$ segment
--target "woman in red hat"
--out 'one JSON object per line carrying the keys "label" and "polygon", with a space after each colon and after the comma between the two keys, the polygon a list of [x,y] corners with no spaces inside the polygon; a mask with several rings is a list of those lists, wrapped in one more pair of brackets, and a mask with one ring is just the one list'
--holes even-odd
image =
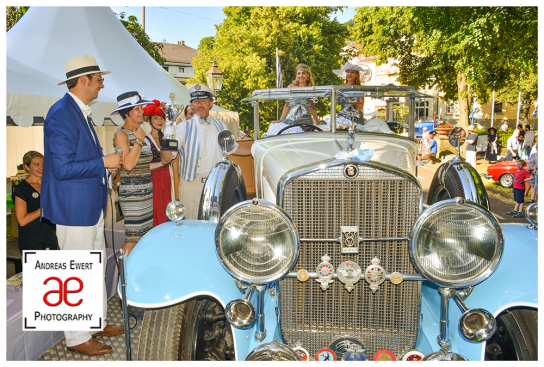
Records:
{"label": "woman in red hat", "polygon": [[152,100],[153,104],[148,104],[144,109],[144,120],[150,124],[152,129],[150,134],[146,135],[144,139],[146,143],[152,151],[153,155],[152,163],[149,165],[152,172],[153,194],[153,227],[161,224],[167,222],[166,209],[167,205],[172,201],[171,190],[171,177],[169,167],[162,164],[160,158],[160,150],[161,144],[164,139],[162,129],[165,124],[165,114],[161,108],[161,103],[157,100]]}

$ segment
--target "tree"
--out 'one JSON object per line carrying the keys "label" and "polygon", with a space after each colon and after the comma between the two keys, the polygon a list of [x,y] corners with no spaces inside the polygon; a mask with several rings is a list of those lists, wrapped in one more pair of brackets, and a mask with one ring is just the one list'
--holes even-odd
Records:
{"label": "tree", "polygon": [[127,30],[135,39],[148,54],[159,64],[163,66],[166,59],[161,56],[160,52],[163,48],[162,44],[152,42],[146,32],[142,28],[140,23],[138,23],[138,20],[135,16],[131,15],[125,20],[125,13],[123,12],[118,13],[120,14],[116,14],[121,22]]}
{"label": "tree", "polygon": [[23,6],[19,7],[13,6],[7,6],[6,9],[6,31],[8,31],[19,21],[29,8],[28,6]]}
{"label": "tree", "polygon": [[[251,125],[253,121],[253,107],[248,103],[240,101],[250,96],[254,89],[276,88],[276,47],[279,51],[284,84],[286,88],[295,78],[297,64],[304,63],[310,66],[316,85],[340,84],[341,80],[331,71],[340,67],[341,63],[340,53],[348,35],[347,28],[331,16],[342,7],[225,7],[223,10],[226,15],[224,22],[218,26],[213,47],[199,47],[198,55],[193,59],[193,67],[197,73],[187,84],[205,83],[205,74],[214,60],[225,75],[222,88],[218,95],[218,104],[222,107],[239,112],[241,126]],[[260,102],[261,129],[266,131],[267,121],[276,120],[276,101]],[[330,107],[321,100],[317,105],[318,114],[322,115],[330,112]],[[279,107],[280,114],[284,104],[280,102]]]}
{"label": "tree", "polygon": [[[378,65],[386,62],[388,58],[396,59],[396,64],[399,68],[399,83],[421,87],[427,84],[445,93],[445,100],[458,100],[461,126],[468,126],[471,95],[478,96],[479,103],[486,103],[494,90],[519,87],[520,76],[529,75],[537,70],[538,54],[537,32],[538,16],[536,7],[365,7],[358,9],[351,32],[353,41],[360,44],[365,55],[377,57],[376,61]],[[521,84],[526,83],[528,79],[522,79]]]}
{"label": "tree", "polygon": [[200,40],[199,44],[197,49],[202,51],[209,50],[213,49],[215,41],[215,38],[212,36],[208,36],[210,37],[205,37]]}

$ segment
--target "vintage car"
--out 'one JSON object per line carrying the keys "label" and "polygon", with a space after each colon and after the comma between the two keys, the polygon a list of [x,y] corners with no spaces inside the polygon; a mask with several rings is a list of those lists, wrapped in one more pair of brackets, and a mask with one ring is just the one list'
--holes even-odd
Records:
{"label": "vintage car", "polygon": [[[513,185],[515,173],[517,172],[517,161],[504,161],[488,166],[487,173],[483,176],[488,179],[492,179],[499,182],[501,186],[507,188],[511,188]],[[527,169],[527,165],[523,168]]]}
{"label": "vintage car", "polygon": [[[441,165],[433,178],[426,205],[417,175],[416,157],[417,147],[413,135],[407,138],[398,135],[337,130],[333,113],[330,132],[322,132],[317,125],[310,125],[315,131],[275,135],[259,139],[259,104],[269,100],[300,98],[330,98],[331,111],[336,111],[336,97],[404,98],[411,109],[409,125],[414,132],[414,99],[424,96],[410,86],[335,86],[258,90],[245,100],[254,106],[255,139],[252,150],[256,197],[247,201],[243,177],[238,166],[226,157],[211,170],[202,193],[199,220],[183,220],[184,208],[178,201],[170,204],[167,211],[171,221],[152,229],[142,238],[127,259],[126,296],[128,305],[146,309],[139,341],[138,360],[531,360],[537,359],[537,204],[528,208],[527,217],[534,225],[500,224],[489,210],[487,193],[477,172],[460,157]],[[219,143],[227,149],[234,137],[227,132],[220,134]]]}

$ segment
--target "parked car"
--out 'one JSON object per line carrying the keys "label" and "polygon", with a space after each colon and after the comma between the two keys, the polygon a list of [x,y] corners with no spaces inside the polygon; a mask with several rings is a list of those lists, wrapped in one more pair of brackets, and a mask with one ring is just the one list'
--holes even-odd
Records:
{"label": "parked car", "polygon": [[403,128],[407,128],[408,130],[408,125],[395,121],[386,121],[387,124],[391,131],[392,131],[395,133],[402,133]]}
{"label": "parked car", "polygon": [[[488,166],[487,173],[483,176],[488,179],[492,179],[499,182],[501,186],[507,188],[511,188],[513,185],[515,173],[517,172],[517,161],[504,161]],[[525,168],[526,170],[527,166],[526,164]]]}
{"label": "parked car", "polygon": [[[337,96],[384,98],[425,98],[411,86],[326,86],[322,87],[256,90],[246,101],[254,105],[256,139],[252,147],[255,178],[246,176],[245,181],[255,181],[256,199],[246,201],[240,169],[226,157],[211,170],[202,193],[199,220],[184,220],[181,203],[171,202],[168,213],[171,221],[151,229],[138,243],[127,258],[127,304],[146,309],[140,336],[138,359],[143,360],[386,360],[398,359],[465,360],[537,359],[538,280],[537,231],[520,224],[500,224],[489,210],[488,198],[482,180],[474,168],[460,158],[441,164],[433,178],[427,200],[428,208],[423,211],[423,192],[416,173],[417,144],[410,138],[390,134],[336,131],[335,115],[331,117],[331,132],[316,131],[277,135],[259,139],[259,101],[298,98],[329,98],[334,111]],[[536,222],[537,206],[532,206],[528,218]]]}

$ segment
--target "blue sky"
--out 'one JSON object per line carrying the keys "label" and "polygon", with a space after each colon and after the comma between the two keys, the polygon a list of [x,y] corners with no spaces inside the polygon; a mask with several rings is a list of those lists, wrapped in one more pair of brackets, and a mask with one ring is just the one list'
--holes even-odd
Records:
{"label": "blue sky", "polygon": [[[176,43],[181,40],[184,40],[186,45],[196,49],[201,39],[210,36],[215,36],[216,31],[214,25],[220,24],[224,20],[225,16],[222,11],[222,7],[208,6],[210,7],[179,7],[171,6],[157,7],[145,6],[145,23],[146,31],[153,42],[162,42],[165,38],[167,43]],[[127,15],[135,15],[141,23],[142,15],[142,7],[132,6],[111,6],[115,13],[123,12]],[[353,18],[355,7],[347,7],[342,13],[338,12],[336,16],[339,21],[343,23]]]}

